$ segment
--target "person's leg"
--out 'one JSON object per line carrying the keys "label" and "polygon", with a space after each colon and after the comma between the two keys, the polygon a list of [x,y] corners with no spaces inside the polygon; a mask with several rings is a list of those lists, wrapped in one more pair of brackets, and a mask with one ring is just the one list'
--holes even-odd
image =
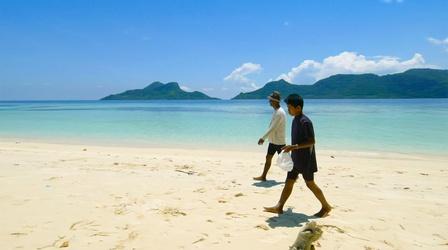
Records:
{"label": "person's leg", "polygon": [[287,179],[284,187],[281,194],[280,199],[276,205],[272,207],[264,207],[264,211],[274,213],[282,214],[284,205],[292,192],[294,186],[295,180],[296,179]]}
{"label": "person's leg", "polygon": [[308,182],[306,179],[306,184],[308,188],[312,191],[315,196],[320,202],[322,206],[321,210],[318,213],[314,214],[314,216],[319,217],[324,217],[328,215],[332,208],[331,207],[327,201],[322,191],[313,180],[309,180]]}
{"label": "person's leg", "polygon": [[266,177],[269,170],[271,166],[272,159],[274,155],[267,154],[266,156],[265,163],[262,175],[257,177],[252,178],[255,180],[262,181],[266,181]]}

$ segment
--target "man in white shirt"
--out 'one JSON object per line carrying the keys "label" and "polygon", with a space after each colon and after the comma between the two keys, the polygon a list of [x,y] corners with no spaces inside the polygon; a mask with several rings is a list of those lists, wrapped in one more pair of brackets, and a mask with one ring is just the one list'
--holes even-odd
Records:
{"label": "man in white shirt", "polygon": [[269,142],[268,150],[266,155],[266,159],[262,175],[257,177],[252,178],[255,180],[262,181],[266,181],[266,176],[270,168],[272,159],[276,151],[278,154],[281,152],[281,148],[285,146],[285,131],[286,115],[285,111],[281,108],[280,103],[280,92],[274,91],[268,98],[270,104],[274,110],[270,124],[269,128],[263,136],[259,139],[258,144],[262,145],[267,138]]}

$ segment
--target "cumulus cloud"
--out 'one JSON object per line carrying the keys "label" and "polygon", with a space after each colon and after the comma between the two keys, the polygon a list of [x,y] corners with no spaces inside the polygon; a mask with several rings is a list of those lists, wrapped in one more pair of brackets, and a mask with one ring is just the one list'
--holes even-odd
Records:
{"label": "cumulus cloud", "polygon": [[249,62],[243,64],[239,67],[232,71],[229,75],[224,78],[225,81],[231,81],[233,82],[242,84],[241,89],[244,90],[249,90],[253,89],[258,88],[254,80],[249,79],[247,76],[250,74],[259,73],[262,69],[261,65]]}
{"label": "cumulus cloud", "polygon": [[448,37],[443,40],[438,39],[430,37],[426,39],[432,44],[434,45],[441,46],[447,53],[448,51]]}
{"label": "cumulus cloud", "polygon": [[257,73],[261,71],[262,69],[261,65],[249,62],[243,64],[239,67],[231,72],[229,75],[224,78],[224,80],[229,81],[233,81],[243,83],[248,83],[252,81],[253,80],[248,79],[246,76],[253,73]]}
{"label": "cumulus cloud", "polygon": [[417,53],[409,60],[401,60],[397,57],[385,56],[378,56],[370,58],[355,52],[346,52],[339,53],[339,55],[327,57],[321,62],[310,60],[306,60],[286,73],[281,74],[277,79],[283,79],[291,83],[296,82],[303,84],[310,84],[316,81],[330,76],[336,74],[351,74],[374,73],[380,75],[401,72],[411,68],[438,68],[437,66],[426,64],[422,55]]}

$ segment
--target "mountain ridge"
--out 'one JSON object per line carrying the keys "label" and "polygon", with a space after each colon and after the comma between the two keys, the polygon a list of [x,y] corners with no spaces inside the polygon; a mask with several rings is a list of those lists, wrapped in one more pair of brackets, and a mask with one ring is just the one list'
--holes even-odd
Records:
{"label": "mountain ridge", "polygon": [[298,85],[290,83],[282,79],[277,81],[272,81],[267,83],[261,88],[251,92],[241,93],[231,99],[262,99],[267,97],[272,91],[277,90],[285,97],[292,93],[297,93],[305,98],[326,99],[351,99],[400,98],[448,98],[448,70],[432,69],[411,69],[404,72],[380,76],[372,73],[360,74],[337,74],[318,81],[311,85]]}

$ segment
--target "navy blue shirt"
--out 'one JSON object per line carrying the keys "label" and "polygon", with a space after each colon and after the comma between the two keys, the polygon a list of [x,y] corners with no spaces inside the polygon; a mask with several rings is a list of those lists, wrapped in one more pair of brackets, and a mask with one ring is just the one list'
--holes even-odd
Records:
{"label": "navy blue shirt", "polygon": [[[311,121],[306,115],[300,114],[302,115],[295,116],[292,123],[291,135],[291,139],[292,145],[304,143],[315,137],[314,132],[313,126]],[[312,173],[317,172],[317,164],[314,144],[312,147],[303,149],[293,150],[291,154],[292,159],[294,164],[294,168],[298,169],[299,173]]]}

